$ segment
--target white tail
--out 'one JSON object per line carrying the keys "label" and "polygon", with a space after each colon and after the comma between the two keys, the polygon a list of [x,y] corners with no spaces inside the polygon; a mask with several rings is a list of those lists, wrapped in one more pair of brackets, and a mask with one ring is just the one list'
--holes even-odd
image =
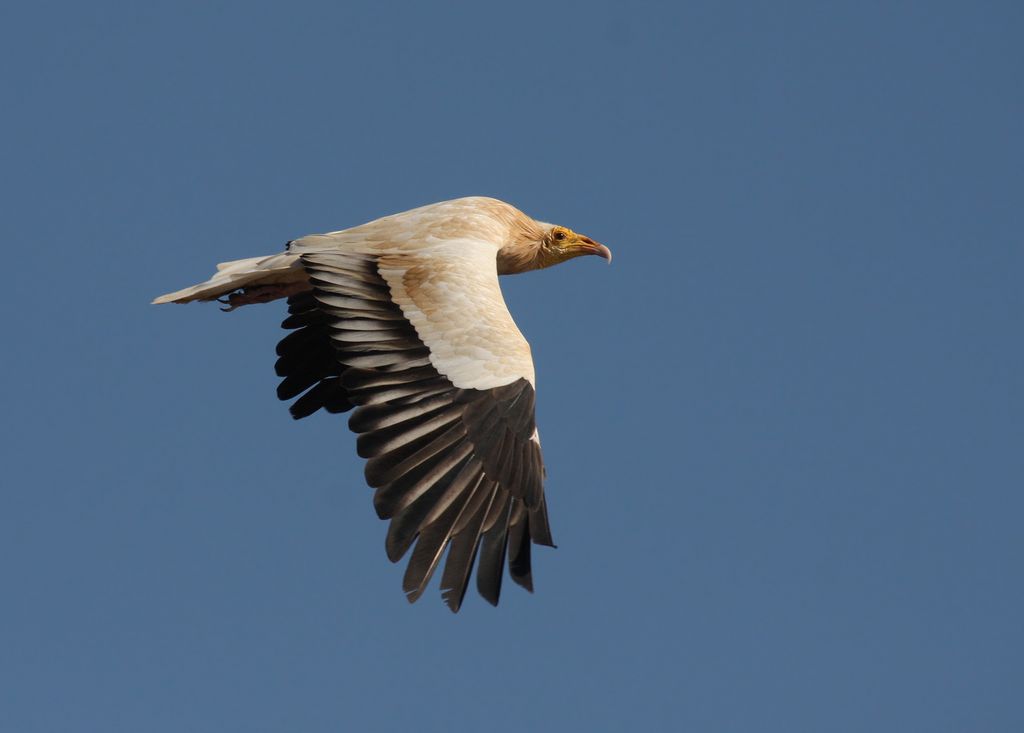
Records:
{"label": "white tail", "polygon": [[[173,302],[180,303],[195,301],[208,301],[226,296],[240,289],[268,286],[286,286],[303,285],[308,281],[308,277],[301,265],[298,255],[286,254],[250,258],[217,264],[217,271],[209,280],[181,290],[157,297],[151,302],[158,304]],[[282,298],[286,290],[297,290],[306,288],[282,288]]]}

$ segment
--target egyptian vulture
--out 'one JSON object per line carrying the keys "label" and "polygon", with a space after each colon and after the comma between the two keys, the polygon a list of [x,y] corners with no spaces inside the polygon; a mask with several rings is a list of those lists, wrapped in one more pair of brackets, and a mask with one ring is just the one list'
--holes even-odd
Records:
{"label": "egyptian vulture", "polygon": [[357,453],[366,460],[366,482],[375,489],[374,506],[380,518],[390,520],[386,538],[386,555],[396,563],[412,548],[402,587],[411,603],[421,596],[447,548],[441,585],[444,601],[454,613],[461,607],[475,561],[478,592],[489,602],[497,605],[506,555],[512,581],[532,592],[530,543],[553,546],[543,487],[545,473],[534,415],[535,378],[529,345],[516,326],[502,298],[497,276],[548,267],[581,255],[597,255],[611,261],[610,249],[565,227],[535,221],[511,205],[492,198],[470,197],[425,206],[344,230],[289,241],[285,253],[222,263],[208,281],[154,299],[154,303],[220,300],[228,309],[287,297],[288,316],[281,325],[290,332],[277,345],[278,398],[293,401],[289,410],[296,420],[323,409],[332,414],[352,410],[348,425],[357,435]]}

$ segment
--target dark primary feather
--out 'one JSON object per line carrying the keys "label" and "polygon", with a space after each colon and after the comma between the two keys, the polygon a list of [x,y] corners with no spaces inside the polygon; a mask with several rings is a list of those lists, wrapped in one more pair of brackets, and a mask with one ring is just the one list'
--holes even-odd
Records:
{"label": "dark primary feather", "polygon": [[278,359],[274,369],[283,379],[276,390],[280,400],[288,400],[302,395],[289,409],[295,420],[305,417],[322,408],[333,413],[346,412],[353,407],[339,378],[343,370],[335,355],[330,339],[328,318],[318,307],[312,292],[305,292],[288,298],[289,317],[282,323],[283,327],[293,331],[277,344]]}
{"label": "dark primary feather", "polygon": [[477,551],[485,517],[498,492],[495,483],[482,477],[460,520],[456,522],[447,560],[441,581],[442,598],[453,612],[457,612],[463,602]]}
{"label": "dark primary feather", "polygon": [[534,435],[534,388],[524,379],[489,390],[457,389],[429,363],[429,351],[393,302],[372,258],[333,253],[302,256],[314,290],[289,298],[289,315],[282,327],[293,331],[279,342],[276,372],[284,378],[277,391],[282,400],[297,398],[290,408],[294,418],[306,417],[320,409],[338,413],[353,409],[348,426],[358,434],[357,452],[366,459],[366,482],[375,489],[374,504],[379,516],[390,521],[386,542],[387,557],[397,562],[413,548],[402,584],[410,602],[419,599],[448,548],[441,584],[443,599],[454,612],[461,606],[477,556],[477,589],[492,605],[498,602],[505,559],[514,582],[532,591],[530,542],[552,545],[543,494],[543,468],[539,445],[530,438]]}
{"label": "dark primary feather", "polygon": [[508,542],[509,552],[509,566],[510,576],[515,582],[529,591],[533,591],[531,556],[531,540],[528,526],[529,522],[528,516],[521,504],[515,510],[521,512],[521,519],[510,521]]}
{"label": "dark primary feather", "polygon": [[485,528],[481,540],[477,573],[477,586],[479,594],[494,606],[498,604],[506,552],[509,516],[514,498],[508,495],[503,495],[502,500],[494,503],[494,516],[489,522],[485,522]]}

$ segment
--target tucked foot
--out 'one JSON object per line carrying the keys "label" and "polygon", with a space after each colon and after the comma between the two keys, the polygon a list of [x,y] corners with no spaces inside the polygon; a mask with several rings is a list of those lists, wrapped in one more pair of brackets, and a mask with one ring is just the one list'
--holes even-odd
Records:
{"label": "tucked foot", "polygon": [[260,285],[245,287],[229,294],[225,297],[217,298],[217,301],[227,306],[220,309],[225,312],[229,312],[244,305],[270,302],[281,298],[285,298],[303,291],[311,289],[309,284],[304,282],[290,283],[266,285]]}

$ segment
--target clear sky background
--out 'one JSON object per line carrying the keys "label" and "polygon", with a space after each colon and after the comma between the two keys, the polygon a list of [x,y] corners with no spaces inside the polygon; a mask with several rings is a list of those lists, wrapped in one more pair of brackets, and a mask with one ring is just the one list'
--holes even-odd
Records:
{"label": "clear sky background", "polygon": [[[1019,2],[864,2],[834,3],[5,3],[1,15],[0,197],[5,246],[0,589],[0,731],[622,731],[1024,731],[1024,538],[1024,347],[1022,343],[1024,256],[1024,13]],[[414,606],[404,600],[344,417],[321,415],[296,423],[274,396],[280,303],[223,314],[213,306],[149,306],[153,296],[205,279],[219,261],[278,251],[289,238],[348,226],[429,202],[471,194],[493,195],[610,245],[612,267],[593,257],[503,282],[511,309],[535,350],[552,526],[559,549],[535,552],[535,595],[508,584],[497,610],[471,592],[457,617],[443,607],[436,585]]]}

